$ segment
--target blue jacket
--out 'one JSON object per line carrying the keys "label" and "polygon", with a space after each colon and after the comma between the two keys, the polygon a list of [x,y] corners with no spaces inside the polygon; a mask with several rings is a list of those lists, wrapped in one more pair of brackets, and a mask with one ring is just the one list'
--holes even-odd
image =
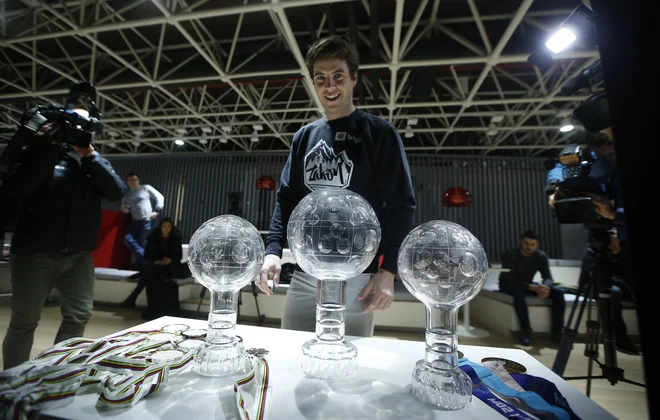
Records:
{"label": "blue jacket", "polygon": [[109,162],[96,152],[80,160],[75,153],[58,144],[32,145],[24,151],[16,168],[4,182],[8,192],[23,201],[19,212],[16,230],[12,236],[11,253],[19,255],[31,255],[43,253],[75,252],[92,251],[96,249],[101,218],[102,200],[116,201],[121,199],[127,190],[126,184],[116,173]]}

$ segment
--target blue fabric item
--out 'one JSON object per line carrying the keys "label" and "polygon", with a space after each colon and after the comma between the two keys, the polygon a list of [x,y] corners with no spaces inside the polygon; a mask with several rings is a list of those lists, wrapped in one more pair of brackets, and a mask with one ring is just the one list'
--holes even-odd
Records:
{"label": "blue fabric item", "polygon": [[460,368],[471,378],[473,383],[472,394],[478,398],[502,415],[508,418],[514,418],[524,420],[532,420],[534,418],[493,394],[489,388],[480,379],[476,372],[471,367],[466,365]]}
{"label": "blue fabric item", "polygon": [[550,412],[557,420],[571,420],[571,416],[562,408],[551,405],[538,394],[531,391],[520,392],[509,387],[504,383],[486,367],[472,362],[465,358],[459,360],[459,367],[465,371],[464,367],[468,366],[472,368],[478,376],[480,380],[490,389],[505,397],[516,398],[523,401],[530,407],[539,412]]}
{"label": "blue fabric item", "polygon": [[552,405],[559,406],[567,411],[573,420],[578,420],[581,418],[572,411],[568,402],[563,396],[552,382],[544,378],[539,377],[527,374],[509,374],[523,389],[530,391],[532,390],[538,394],[547,402]]}

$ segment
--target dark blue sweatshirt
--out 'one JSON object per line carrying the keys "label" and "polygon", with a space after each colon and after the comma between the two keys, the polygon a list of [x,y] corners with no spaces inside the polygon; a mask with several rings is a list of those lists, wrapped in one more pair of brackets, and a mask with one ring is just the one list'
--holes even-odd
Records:
{"label": "dark blue sweatshirt", "polygon": [[[397,258],[400,245],[411,229],[416,205],[409,167],[402,141],[396,129],[386,120],[357,109],[351,115],[336,120],[328,121],[324,118],[301,128],[294,136],[289,155],[282,172],[277,194],[277,199],[266,244],[266,254],[281,255],[286,242],[286,234],[289,217],[300,200],[314,190],[331,187],[346,188],[362,196],[371,204],[380,222],[382,234],[379,255],[384,255],[381,267],[393,273],[397,274]],[[375,273],[378,267],[377,257],[364,272]]]}

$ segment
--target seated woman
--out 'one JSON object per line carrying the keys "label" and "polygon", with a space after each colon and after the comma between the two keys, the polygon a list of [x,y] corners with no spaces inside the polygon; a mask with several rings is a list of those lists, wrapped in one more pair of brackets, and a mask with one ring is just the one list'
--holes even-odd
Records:
{"label": "seated woman", "polygon": [[164,316],[180,316],[181,312],[179,303],[178,286],[172,279],[189,277],[190,273],[186,265],[181,263],[182,255],[182,239],[171,218],[163,218],[158,227],[150,232],[147,238],[144,257],[145,263],[140,273],[142,282],[146,285],[147,301],[148,307],[142,314],[143,319],[151,320]]}

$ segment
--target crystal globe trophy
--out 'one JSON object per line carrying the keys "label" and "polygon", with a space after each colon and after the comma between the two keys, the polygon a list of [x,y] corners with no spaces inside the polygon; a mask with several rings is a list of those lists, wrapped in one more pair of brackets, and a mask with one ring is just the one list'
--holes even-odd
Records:
{"label": "crystal globe trophy", "polygon": [[345,339],[346,286],[349,280],[361,274],[369,265],[376,255],[381,239],[380,224],[372,207],[363,197],[351,191],[339,188],[327,188],[312,192],[303,198],[295,208],[290,217],[287,228],[288,243],[294,258],[303,271],[317,278],[316,337],[302,345],[301,369],[309,377],[328,379],[342,379],[352,377],[358,370],[357,348]]}
{"label": "crystal globe trophy", "polygon": [[408,291],[426,306],[426,358],[418,361],[413,370],[411,391],[421,402],[440,408],[454,410],[467,407],[472,400],[472,381],[458,366],[457,346],[458,342],[457,333],[458,308],[479,293],[485,281],[488,268],[487,256],[480,241],[467,229],[455,223],[435,220],[419,225],[408,234],[402,243],[398,257],[398,273]]}
{"label": "crystal globe trophy", "polygon": [[223,376],[237,374],[245,370],[247,361],[245,349],[235,334],[238,299],[241,288],[248,284],[258,273],[264,261],[264,243],[256,228],[244,219],[231,215],[221,215],[208,220],[200,226],[189,241],[188,256],[188,264],[195,279],[211,292],[210,309],[205,343],[197,348],[193,360],[193,371],[206,376]]}

